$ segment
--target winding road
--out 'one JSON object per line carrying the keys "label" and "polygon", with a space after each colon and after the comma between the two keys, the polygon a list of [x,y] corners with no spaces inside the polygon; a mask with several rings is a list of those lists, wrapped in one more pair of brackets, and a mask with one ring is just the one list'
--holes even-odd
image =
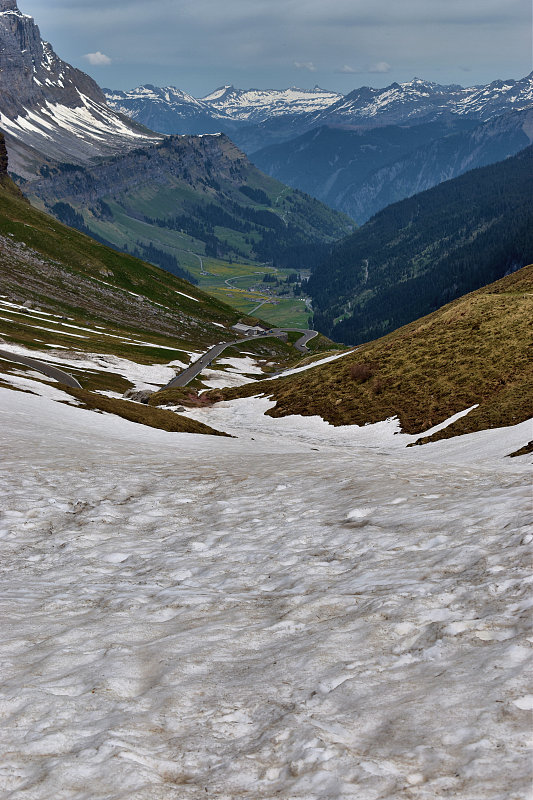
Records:
{"label": "winding road", "polygon": [[259,339],[274,338],[278,338],[285,333],[290,332],[299,332],[303,335],[294,343],[294,347],[302,353],[308,352],[307,343],[312,339],[318,335],[317,331],[292,328],[276,328],[271,330],[268,334],[261,334],[225,343],[220,343],[211,348],[196,361],[184,370],[167,384],[163,389],[181,387],[185,387],[219,356],[225,349]]}
{"label": "winding road", "polygon": [[59,369],[46,363],[24,356],[19,355],[0,349],[0,359],[22,364],[46,375],[71,388],[82,388],[81,385],[75,378]]}
{"label": "winding road", "polygon": [[[237,345],[241,345],[258,339],[277,338],[288,332],[299,332],[303,335],[294,343],[294,347],[302,353],[308,352],[307,343],[318,335],[317,331],[292,328],[273,328],[270,332],[215,345],[162,388],[184,387],[189,383],[208,366],[226,349]],[[0,349],[0,359],[22,364],[46,375],[69,387],[76,388],[82,388],[81,384],[72,376],[53,366],[41,361]]]}

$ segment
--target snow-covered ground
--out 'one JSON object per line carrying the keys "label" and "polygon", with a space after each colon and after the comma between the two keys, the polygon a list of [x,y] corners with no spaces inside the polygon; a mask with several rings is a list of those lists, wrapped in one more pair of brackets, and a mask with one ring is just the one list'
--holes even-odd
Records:
{"label": "snow-covered ground", "polygon": [[529,458],[503,458],[532,437],[530,424],[408,450],[394,422],[335,432],[320,420],[272,420],[262,415],[269,401],[248,399],[194,414],[239,434],[235,439],[165,433],[28,394],[0,389],[1,470],[0,711],[0,797],[12,800],[181,800],[197,799],[370,800],[524,800],[530,796],[528,740],[531,729],[532,688],[527,685],[533,638],[530,631],[532,530]]}

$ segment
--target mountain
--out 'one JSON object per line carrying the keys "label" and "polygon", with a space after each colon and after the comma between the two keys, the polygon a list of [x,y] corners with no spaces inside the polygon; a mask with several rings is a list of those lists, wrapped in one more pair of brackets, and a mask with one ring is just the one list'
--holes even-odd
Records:
{"label": "mountain", "polygon": [[453,299],[499,278],[533,261],[533,198],[531,192],[531,176],[533,172],[533,145],[501,163],[474,170],[413,197],[387,207],[335,248],[331,256],[320,265],[310,278],[308,285],[315,309],[315,327],[337,340],[356,343],[373,339],[436,309]]}
{"label": "mountain", "polygon": [[306,121],[311,128],[323,125],[345,125],[369,128],[379,125],[401,124],[406,125],[418,124],[452,116],[467,117],[481,121],[488,120],[512,110],[530,108],[533,104],[533,72],[521,80],[495,81],[487,85],[465,88],[457,85],[443,86],[416,78],[409,82],[392,84],[382,89],[363,87],[353,91],[323,111],[317,113]]}
{"label": "mountain", "polygon": [[109,248],[76,231],[30,205],[8,176],[4,138],[0,133],[0,236],[2,240],[2,255],[0,262],[2,293],[11,300],[35,304],[54,313],[81,315],[132,329],[136,329],[180,341],[188,340],[195,347],[220,341],[220,325],[229,329],[240,318],[233,309],[215,300],[187,282],[147,263]]}
{"label": "mountain", "polygon": [[223,114],[231,119],[249,123],[259,123],[269,119],[285,115],[300,115],[320,112],[328,108],[342,97],[339,93],[324,90],[317,86],[310,90],[304,90],[294,87],[283,90],[262,90],[256,89],[244,90],[236,89],[232,86],[225,86],[202,98],[202,102],[218,113]]}
{"label": "mountain", "polygon": [[513,425],[529,419],[533,414],[533,385],[529,347],[533,302],[533,266],[529,265],[510,275],[446,305],[434,313],[414,321],[382,338],[361,346],[350,355],[308,371],[271,381],[224,391],[224,399],[263,395],[276,402],[267,415],[278,417],[292,415],[319,416],[333,425],[363,425],[398,417],[403,432],[415,435],[423,433],[458,414],[458,419],[451,425],[433,433],[429,441],[487,429]]}
{"label": "mountain", "polygon": [[0,310],[2,318],[0,372],[0,386],[40,394],[44,388],[36,373],[6,359],[6,351],[15,355],[33,356],[76,376],[84,389],[64,389],[64,393],[45,385],[45,394],[86,408],[120,416],[134,422],[170,431],[216,433],[212,429],[167,412],[154,414],[144,406],[121,399],[123,391],[154,383],[156,388],[172,378],[176,370],[172,365],[186,365],[196,352],[220,341],[221,334],[231,337],[231,326],[241,318],[235,311],[182,280],[130,256],[118,253],[71,229],[31,206],[8,176],[4,138],[0,135]]}
{"label": "mountain", "polygon": [[147,259],[173,271],[179,270],[180,262],[204,257],[252,260],[294,269],[314,266],[325,254],[330,244],[346,235],[353,227],[349,219],[302,193],[291,189],[259,172],[224,134],[193,137],[181,136],[165,138],[161,143],[134,150],[92,166],[59,165],[45,170],[39,179],[25,184],[24,190],[32,200],[68,224],[87,232],[120,249],[138,253]]}
{"label": "mountain", "polygon": [[11,171],[23,177],[33,176],[46,159],[88,164],[98,158],[117,153],[160,138],[108,107],[104,93],[89,76],[67,64],[58,57],[49,43],[42,40],[38,27],[30,16],[21,13],[15,0],[0,0],[0,127],[4,130],[10,157]]}
{"label": "mountain", "polygon": [[125,114],[140,123],[165,134],[200,134],[222,132],[233,135],[241,128],[285,115],[302,115],[324,110],[342,96],[336,93],[325,91],[316,86],[312,91],[294,88],[283,90],[241,90],[231,86],[221,87],[205,97],[198,99],[174,87],[159,88],[152,85],[145,85],[126,92],[108,89],[104,90],[107,101],[114,110]]}
{"label": "mountain", "polygon": [[[0,112],[11,162],[10,166],[30,200],[62,221],[118,249],[134,253],[179,276],[192,280],[191,266],[204,275],[203,256],[274,263],[292,270],[313,267],[326,252],[328,245],[353,229],[349,219],[261,174],[225,136],[163,138],[108,107],[102,90],[87,76],[60,60],[48,43],[43,42],[34,20],[18,11],[15,0],[0,0],[0,32],[2,36]],[[182,101],[191,105],[192,99],[181,95]]]}
{"label": "mountain", "polygon": [[159,88],[149,85],[126,92],[105,89],[108,102],[115,110],[123,112],[139,122],[166,133],[193,133],[226,132],[248,154],[270,145],[288,141],[323,126],[360,129],[394,125],[410,126],[439,121],[468,120],[475,122],[487,121],[510,111],[528,109],[533,105],[533,73],[520,80],[498,80],[486,85],[466,88],[457,85],[443,86],[416,78],[409,82],[392,84],[384,88],[361,87],[344,96],[316,87],[311,91],[294,88],[283,90],[243,90],[225,85],[199,100],[174,87]]}
{"label": "mountain", "polygon": [[515,154],[533,142],[533,109],[510,112],[481,124],[475,124],[471,119],[459,117],[411,126],[385,126],[367,130],[348,130],[341,128],[323,127],[281,144],[268,147],[253,154],[253,161],[260,169],[289,185],[300,189],[353,218],[360,225],[386,206],[455,177],[470,169],[494,163]]}
{"label": "mountain", "polygon": [[291,115],[269,119],[255,126],[248,126],[237,131],[233,137],[236,143],[255,159],[255,152],[265,147],[286,142],[323,126],[361,131],[392,125],[412,127],[433,122],[457,124],[463,122],[470,124],[490,120],[513,111],[530,109],[533,105],[533,73],[520,80],[495,81],[485,86],[465,88],[458,86],[444,86],[417,79],[402,84],[394,83],[382,89],[363,87],[355,90],[320,112],[302,115]]}
{"label": "mountain", "polygon": [[104,89],[107,102],[111,108],[152,129],[164,134],[199,134],[214,133],[231,130],[233,124],[230,118],[224,114],[219,114],[207,104],[174,87],[161,88],[148,84],[127,92],[116,90]]}
{"label": "mountain", "polygon": [[[185,281],[132,256],[117,252],[32,207],[7,174],[8,159],[3,138],[0,134],[0,318],[0,386],[53,397],[61,402],[73,401],[66,392],[74,396],[76,405],[124,417],[128,420],[164,430],[213,433],[213,429],[189,419],[122,399],[145,400],[147,391],[161,388],[201,353],[222,340],[235,340],[234,326],[239,320],[257,324],[260,320],[246,316]],[[226,370],[229,386],[244,380],[243,373],[252,372],[256,375],[291,365],[301,357],[291,344],[273,338],[242,341],[248,356],[242,358],[238,347],[216,359],[216,380],[224,382]],[[9,355],[36,358],[75,377],[83,388],[49,387],[49,379],[11,360]],[[319,348],[329,344],[316,338],[312,344]],[[193,386],[202,387],[201,379],[195,379]]]}

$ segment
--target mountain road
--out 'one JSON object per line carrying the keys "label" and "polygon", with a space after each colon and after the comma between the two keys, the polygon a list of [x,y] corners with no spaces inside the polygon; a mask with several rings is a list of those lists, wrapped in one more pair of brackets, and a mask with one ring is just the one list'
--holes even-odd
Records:
{"label": "mountain road", "polygon": [[0,349],[0,359],[22,364],[46,375],[58,381],[58,382],[73,388],[82,388],[80,384],[75,378],[59,369],[44,362],[34,359],[19,355],[6,351]]}
{"label": "mountain road", "polygon": [[265,334],[261,334],[225,343],[220,343],[211,348],[196,361],[184,370],[167,384],[164,388],[168,388],[185,387],[219,356],[225,349],[259,339],[274,338],[278,338],[285,333],[290,332],[301,332],[302,336],[295,342],[294,347],[302,353],[308,352],[307,343],[312,339],[318,335],[317,331],[292,328],[286,328],[282,329],[276,328]]}

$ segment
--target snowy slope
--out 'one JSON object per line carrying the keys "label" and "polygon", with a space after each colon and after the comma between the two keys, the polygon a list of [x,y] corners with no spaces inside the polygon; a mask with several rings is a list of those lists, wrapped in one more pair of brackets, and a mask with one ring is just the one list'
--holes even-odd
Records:
{"label": "snowy slope", "polygon": [[283,90],[261,90],[255,89],[245,90],[237,89],[232,86],[225,86],[202,98],[202,102],[210,107],[218,113],[223,113],[233,119],[254,123],[263,121],[269,118],[289,114],[305,114],[320,111],[327,108],[343,96],[337,93],[324,90],[317,86],[312,90],[302,90],[295,87]]}
{"label": "snowy slope", "polygon": [[222,87],[204,98],[198,99],[174,87],[157,87],[146,85],[127,91],[105,90],[107,100],[112,108],[149,127],[166,134],[209,133],[221,131],[231,134],[244,124],[253,124],[284,115],[304,115],[323,110],[339,99],[341,95],[318,88],[308,91],[294,88],[283,90],[242,90],[229,86]]}
{"label": "snowy slope", "polygon": [[193,134],[212,133],[224,130],[231,121],[225,114],[219,114],[208,105],[175,87],[165,87],[161,88],[150,85],[145,85],[126,92],[105,89],[106,98],[110,106],[116,111],[124,114],[144,125],[165,134]]}
{"label": "snowy slope", "polygon": [[49,43],[42,40],[39,29],[31,17],[20,12],[15,0],[0,0],[0,124],[1,128],[6,132],[12,170],[24,175],[26,169],[35,169],[40,155],[47,158],[84,163],[105,155],[110,155],[158,138],[109,108],[102,90],[89,76],[66,63],[58,57]]}
{"label": "snowy slope", "polygon": [[440,121],[444,124],[452,119],[486,121],[508,113],[533,108],[533,73],[520,80],[496,81],[488,85],[467,88],[457,85],[441,85],[416,78],[402,84],[394,83],[384,88],[360,87],[345,96],[316,87],[312,90],[291,89],[279,90],[244,90],[225,85],[199,100],[174,87],[160,88],[148,85],[126,92],[105,90],[109,104],[116,110],[124,113],[141,123],[166,134],[226,132],[248,154],[268,145],[291,140],[313,129],[323,126],[361,129],[392,125],[411,125]]}
{"label": "snowy slope", "polygon": [[274,420],[262,417],[266,401],[241,400],[213,411],[240,431],[238,440],[158,432],[28,395],[0,390],[2,427],[1,612],[2,759],[0,793],[18,800],[187,800],[236,798],[310,800],[435,800],[527,800],[531,768],[525,745],[529,735],[533,690],[528,687],[530,579],[529,476],[526,462],[500,458],[530,438],[530,426],[484,433],[409,451],[397,443],[394,424],[340,431],[333,437],[319,420]]}
{"label": "snowy slope", "polygon": [[507,112],[530,108],[533,104],[533,72],[519,81],[496,81],[486,86],[465,88],[458,85],[444,86],[417,78],[405,83],[394,83],[382,89],[364,87],[355,90],[339,100],[329,108],[313,116],[313,125],[324,124],[380,125],[428,122],[451,115],[470,117],[481,120],[488,120]]}

